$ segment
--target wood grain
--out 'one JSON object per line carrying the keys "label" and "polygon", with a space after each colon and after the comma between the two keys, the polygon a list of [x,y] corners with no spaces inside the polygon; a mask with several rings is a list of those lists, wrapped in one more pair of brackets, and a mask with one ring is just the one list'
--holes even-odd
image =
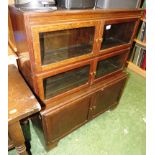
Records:
{"label": "wood grain", "polygon": [[[122,93],[127,76],[124,72],[124,67],[130,49],[132,45],[133,39],[136,33],[139,22],[143,14],[143,9],[125,10],[107,10],[99,9],[77,10],[59,10],[52,12],[27,12],[17,10],[14,6],[9,6],[14,33],[19,32],[24,36],[24,40],[18,40],[16,37],[15,40],[20,57],[18,62],[19,68],[23,75],[34,92],[45,105],[39,114],[35,116],[36,118],[35,124],[37,124],[37,129],[43,133],[46,146],[55,146],[61,138],[103,112],[117,105]],[[42,58],[46,53],[41,52],[43,47],[40,47],[40,41],[44,45],[46,50],[48,50],[52,47],[56,47],[64,45],[69,40],[69,45],[73,45],[77,42],[87,42],[89,39],[88,35],[83,32],[83,36],[78,29],[88,27],[95,27],[95,34],[93,40],[93,47],[91,52],[86,52],[87,54],[74,57],[53,63],[48,63],[42,64]],[[46,78],[53,77],[59,74],[66,73],[70,71],[89,64],[90,65],[89,78],[88,83],[53,96],[47,99],[45,98],[44,79]],[[123,26],[119,29],[120,34],[117,34],[118,29],[114,29],[111,33],[115,33],[121,38],[125,38],[125,44],[116,44],[116,46],[111,46],[105,49],[100,49],[105,36],[104,28],[106,24],[112,24],[125,23],[129,22],[133,22],[133,24],[129,24],[124,29]],[[95,80],[98,62],[101,60],[106,60],[118,55],[123,56],[116,61],[123,66],[115,71],[109,73]],[[66,32],[66,39],[64,36],[60,38],[58,37],[53,41],[49,38],[52,32],[54,33],[58,33],[64,31]],[[71,36],[70,38],[67,37],[68,31],[72,29],[76,30]],[[41,40],[38,36],[44,33],[44,39]],[[106,106],[102,103],[99,104],[100,100],[105,100]],[[53,92],[54,83],[49,89]],[[49,55],[48,62],[51,55]],[[129,32],[131,36],[128,36]],[[25,46],[21,46],[22,43]],[[70,80],[71,82],[75,80]]]}
{"label": "wood grain", "polygon": [[[22,50],[17,46],[19,53],[21,57],[18,62],[19,68],[25,78],[31,87],[38,96],[44,101],[43,82],[43,78],[54,75],[52,72],[56,74],[61,72],[58,72],[59,69],[62,72],[68,71],[64,68],[72,68],[73,64],[83,64],[87,61],[91,61],[92,67],[93,68],[92,73],[96,72],[94,67],[97,59],[105,55],[110,56],[109,54],[116,53],[121,50],[130,48],[132,44],[137,28],[139,21],[143,14],[143,10],[139,9],[135,10],[105,10],[99,9],[93,10],[87,9],[89,10],[69,10],[71,11],[64,10],[60,10],[52,12],[26,12],[20,11],[12,6],[8,6],[11,14],[11,18],[13,23],[14,34],[17,30],[24,35],[25,40],[18,42],[16,39],[17,45],[23,43],[27,46],[22,46]],[[41,54],[39,37],[39,33],[44,32],[52,32],[62,30],[74,29],[86,27],[90,27],[95,26],[95,35],[93,43],[93,49],[91,53],[76,57],[68,59],[51,64],[42,65],[41,58]],[[130,21],[136,22],[129,42],[122,45],[115,46],[102,50],[101,49],[101,44],[104,37],[104,31],[103,29],[106,24],[113,24],[127,22],[132,22]],[[93,80],[94,76],[90,73],[91,74],[90,79],[90,83],[93,84]]]}
{"label": "wood grain", "polygon": [[18,120],[20,120],[33,114],[39,111],[40,111],[41,108],[40,105],[33,94],[28,87],[24,80],[21,76],[17,69],[14,65],[9,65],[8,68],[8,120],[9,124],[11,124]]}

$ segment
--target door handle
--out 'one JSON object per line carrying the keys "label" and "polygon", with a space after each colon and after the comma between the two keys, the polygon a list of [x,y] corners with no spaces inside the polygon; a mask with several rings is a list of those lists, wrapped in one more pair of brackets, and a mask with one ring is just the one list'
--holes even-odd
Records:
{"label": "door handle", "polygon": [[93,107],[90,107],[91,112],[92,111],[96,109],[96,106],[91,106]]}
{"label": "door handle", "polygon": [[93,106],[92,109],[95,110],[96,108],[96,106]]}
{"label": "door handle", "polygon": [[96,70],[94,73],[94,76],[96,76]]}
{"label": "door handle", "polygon": [[102,42],[103,40],[103,38],[100,38],[99,41]]}
{"label": "door handle", "polygon": [[90,111],[94,110],[92,109],[94,108],[90,107]]}

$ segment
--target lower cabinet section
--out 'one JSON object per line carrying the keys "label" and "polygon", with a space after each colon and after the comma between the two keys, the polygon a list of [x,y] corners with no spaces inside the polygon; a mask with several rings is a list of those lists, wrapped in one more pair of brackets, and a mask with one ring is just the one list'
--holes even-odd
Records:
{"label": "lower cabinet section", "polygon": [[52,141],[51,142],[58,140],[56,139],[59,139],[70,132],[74,129],[78,127],[82,124],[86,122],[87,122],[88,114],[90,103],[90,97],[87,97],[79,101],[67,104],[68,105],[59,108],[44,115],[43,114],[44,128],[46,131],[48,141]]}
{"label": "lower cabinet section", "polygon": [[114,105],[118,104],[119,99],[121,95],[121,93],[124,87],[126,80],[127,79],[124,79],[120,81],[112,84],[104,88],[102,88],[92,96],[92,109],[91,107],[92,113],[92,117],[94,117],[94,116],[99,114],[99,113],[103,112],[109,108],[113,105]]}
{"label": "lower cabinet section", "polygon": [[41,126],[41,130],[44,136],[45,143],[48,149],[52,145],[56,146],[54,145],[63,137],[82,125],[95,117],[101,113],[117,105],[122,93],[124,87],[126,82],[127,76],[125,73],[124,75],[116,78],[116,80],[114,76],[111,80],[112,81],[107,81],[104,83],[100,83],[103,85],[98,85],[97,89],[93,89],[91,87],[89,93],[85,92],[86,93],[82,95],[82,98],[78,97],[80,98],[71,102],[68,101],[67,103],[60,105],[56,107],[48,108],[46,107],[38,116],[37,123],[35,121],[34,124],[40,124],[38,127]]}

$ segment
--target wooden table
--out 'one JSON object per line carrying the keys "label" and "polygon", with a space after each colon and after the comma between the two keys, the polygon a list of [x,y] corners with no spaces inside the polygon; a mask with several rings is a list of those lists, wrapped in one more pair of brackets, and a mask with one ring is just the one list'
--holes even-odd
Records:
{"label": "wooden table", "polygon": [[41,109],[40,105],[31,91],[22,77],[15,66],[16,65],[9,65],[8,68],[8,118],[9,132],[9,136],[13,142],[14,145],[18,153],[22,155],[26,155],[28,154],[26,150],[25,143],[24,145],[25,141],[23,134],[20,123],[21,120],[26,118],[35,113],[41,110]]}

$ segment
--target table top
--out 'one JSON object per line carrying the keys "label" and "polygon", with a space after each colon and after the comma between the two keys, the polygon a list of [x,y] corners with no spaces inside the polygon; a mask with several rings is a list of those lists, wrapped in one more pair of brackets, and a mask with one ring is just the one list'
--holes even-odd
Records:
{"label": "table top", "polygon": [[12,122],[18,121],[27,117],[41,110],[41,107],[37,100],[28,86],[20,74],[16,66],[14,65],[8,65],[8,120],[9,124],[14,123]]}

